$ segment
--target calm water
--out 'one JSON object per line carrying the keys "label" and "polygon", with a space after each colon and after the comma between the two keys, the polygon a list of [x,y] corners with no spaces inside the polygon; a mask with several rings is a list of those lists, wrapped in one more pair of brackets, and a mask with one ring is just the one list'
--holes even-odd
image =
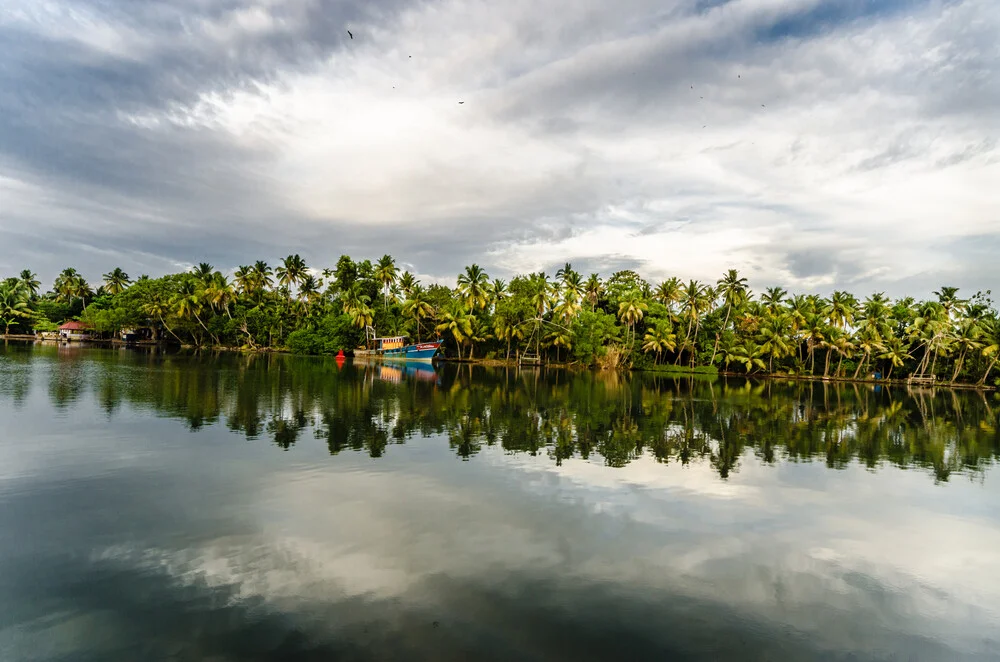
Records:
{"label": "calm water", "polygon": [[772,383],[674,380],[584,373],[425,368],[383,369],[294,357],[197,356],[12,345],[0,348],[0,660],[1000,660],[1000,486],[994,466],[1000,455],[1000,400],[994,394]]}

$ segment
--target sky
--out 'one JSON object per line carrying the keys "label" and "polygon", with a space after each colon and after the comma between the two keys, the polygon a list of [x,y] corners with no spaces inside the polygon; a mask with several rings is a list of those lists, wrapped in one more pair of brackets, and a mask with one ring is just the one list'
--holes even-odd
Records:
{"label": "sky", "polygon": [[757,292],[770,285],[829,294],[832,289],[923,296],[945,284],[969,293],[1000,284],[1000,15],[995,0],[511,0],[344,0],[5,0],[0,7],[0,275],[32,268],[47,286],[61,269],[72,265],[94,283],[114,267],[155,276],[207,261],[222,271],[298,252],[312,268],[331,267],[342,253],[375,259],[387,252],[427,282],[447,282],[473,261],[498,278],[543,269],[551,274],[567,260],[584,273],[632,268],[653,282],[669,276],[713,282],[728,268],[738,268]]}

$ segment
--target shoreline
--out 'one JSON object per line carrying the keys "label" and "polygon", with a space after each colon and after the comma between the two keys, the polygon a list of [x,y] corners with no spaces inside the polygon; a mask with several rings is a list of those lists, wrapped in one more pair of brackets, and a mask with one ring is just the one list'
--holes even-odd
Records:
{"label": "shoreline", "polygon": [[[926,389],[943,388],[969,390],[985,392],[1000,390],[997,386],[958,382],[943,382],[911,384],[908,379],[872,379],[775,373],[748,373],[704,370],[705,366],[698,366],[694,369],[671,365],[669,369],[651,369],[635,368],[623,369],[618,372],[644,373],[679,378],[689,377],[702,379],[719,377],[797,381],[811,381],[827,383],[899,386],[911,389]],[[19,341],[35,343],[107,347],[161,348],[249,354],[281,354],[291,356],[330,356],[326,355],[296,354],[281,348],[257,348],[222,346],[200,347],[193,345],[153,342],[126,343],[120,340],[81,340],[41,339],[32,335],[18,334],[0,335],[0,339],[7,341]],[[531,366],[521,366],[516,359],[462,358],[438,358],[434,363],[446,363],[458,365],[473,365],[498,368],[554,368],[564,370],[603,370],[573,362],[550,363]]]}

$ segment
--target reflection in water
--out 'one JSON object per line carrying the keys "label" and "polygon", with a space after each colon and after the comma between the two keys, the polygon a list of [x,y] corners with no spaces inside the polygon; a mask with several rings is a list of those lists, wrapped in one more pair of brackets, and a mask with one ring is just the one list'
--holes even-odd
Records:
{"label": "reflection in water", "polygon": [[[50,401],[58,410],[68,407],[90,391],[110,416],[122,402],[185,419],[192,430],[220,421],[252,440],[267,435],[279,448],[290,449],[305,433],[325,440],[331,455],[349,449],[380,457],[391,443],[403,443],[412,436],[446,435],[457,455],[468,460],[485,446],[497,445],[511,453],[547,454],[558,464],[571,459],[598,456],[610,467],[622,467],[646,453],[662,463],[709,461],[723,479],[737,469],[748,450],[766,463],[817,458],[836,469],[856,460],[871,468],[887,462],[900,467],[929,467],[941,481],[957,471],[980,472],[1000,454],[997,417],[1000,406],[995,393],[796,381],[694,380],[610,373],[496,369],[462,366],[352,364],[276,355],[198,355],[92,351],[84,365],[79,350],[34,351],[50,359],[47,378]],[[24,399],[30,378],[25,362],[32,353],[23,349],[9,352],[1,394],[18,402]]]}
{"label": "reflection in water", "polygon": [[[364,365],[293,357],[76,350],[9,345],[0,359],[0,660],[606,660],[1000,660],[1000,643],[993,627],[1000,617],[1000,497],[990,467],[997,456],[997,397],[991,394],[770,382],[674,380],[640,375],[454,367]],[[946,480],[959,472],[976,480]]]}

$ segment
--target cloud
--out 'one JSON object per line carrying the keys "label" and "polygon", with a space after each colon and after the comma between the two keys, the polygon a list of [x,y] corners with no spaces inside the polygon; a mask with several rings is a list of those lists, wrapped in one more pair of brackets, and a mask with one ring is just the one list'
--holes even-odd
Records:
{"label": "cloud", "polygon": [[0,273],[32,266],[48,280],[70,263],[93,279],[119,263],[129,272],[161,273],[176,264],[207,260],[222,268],[299,251],[311,265],[331,265],[342,252],[371,257],[390,252],[430,278],[449,278],[474,260],[498,276],[571,262],[636,268],[652,279],[673,275],[713,280],[729,266],[745,270],[756,290],[768,285],[825,290],[842,287],[924,295],[913,287],[944,277],[968,290],[1000,277],[995,262],[964,267],[937,247],[1000,234],[1000,194],[990,183],[999,177],[1000,92],[995,35],[1000,23],[988,0],[819,3],[811,0],[703,2],[642,0],[529,3],[379,1],[371,3],[170,0],[154,4],[60,0],[45,4],[14,0],[0,18],[0,226]]}

